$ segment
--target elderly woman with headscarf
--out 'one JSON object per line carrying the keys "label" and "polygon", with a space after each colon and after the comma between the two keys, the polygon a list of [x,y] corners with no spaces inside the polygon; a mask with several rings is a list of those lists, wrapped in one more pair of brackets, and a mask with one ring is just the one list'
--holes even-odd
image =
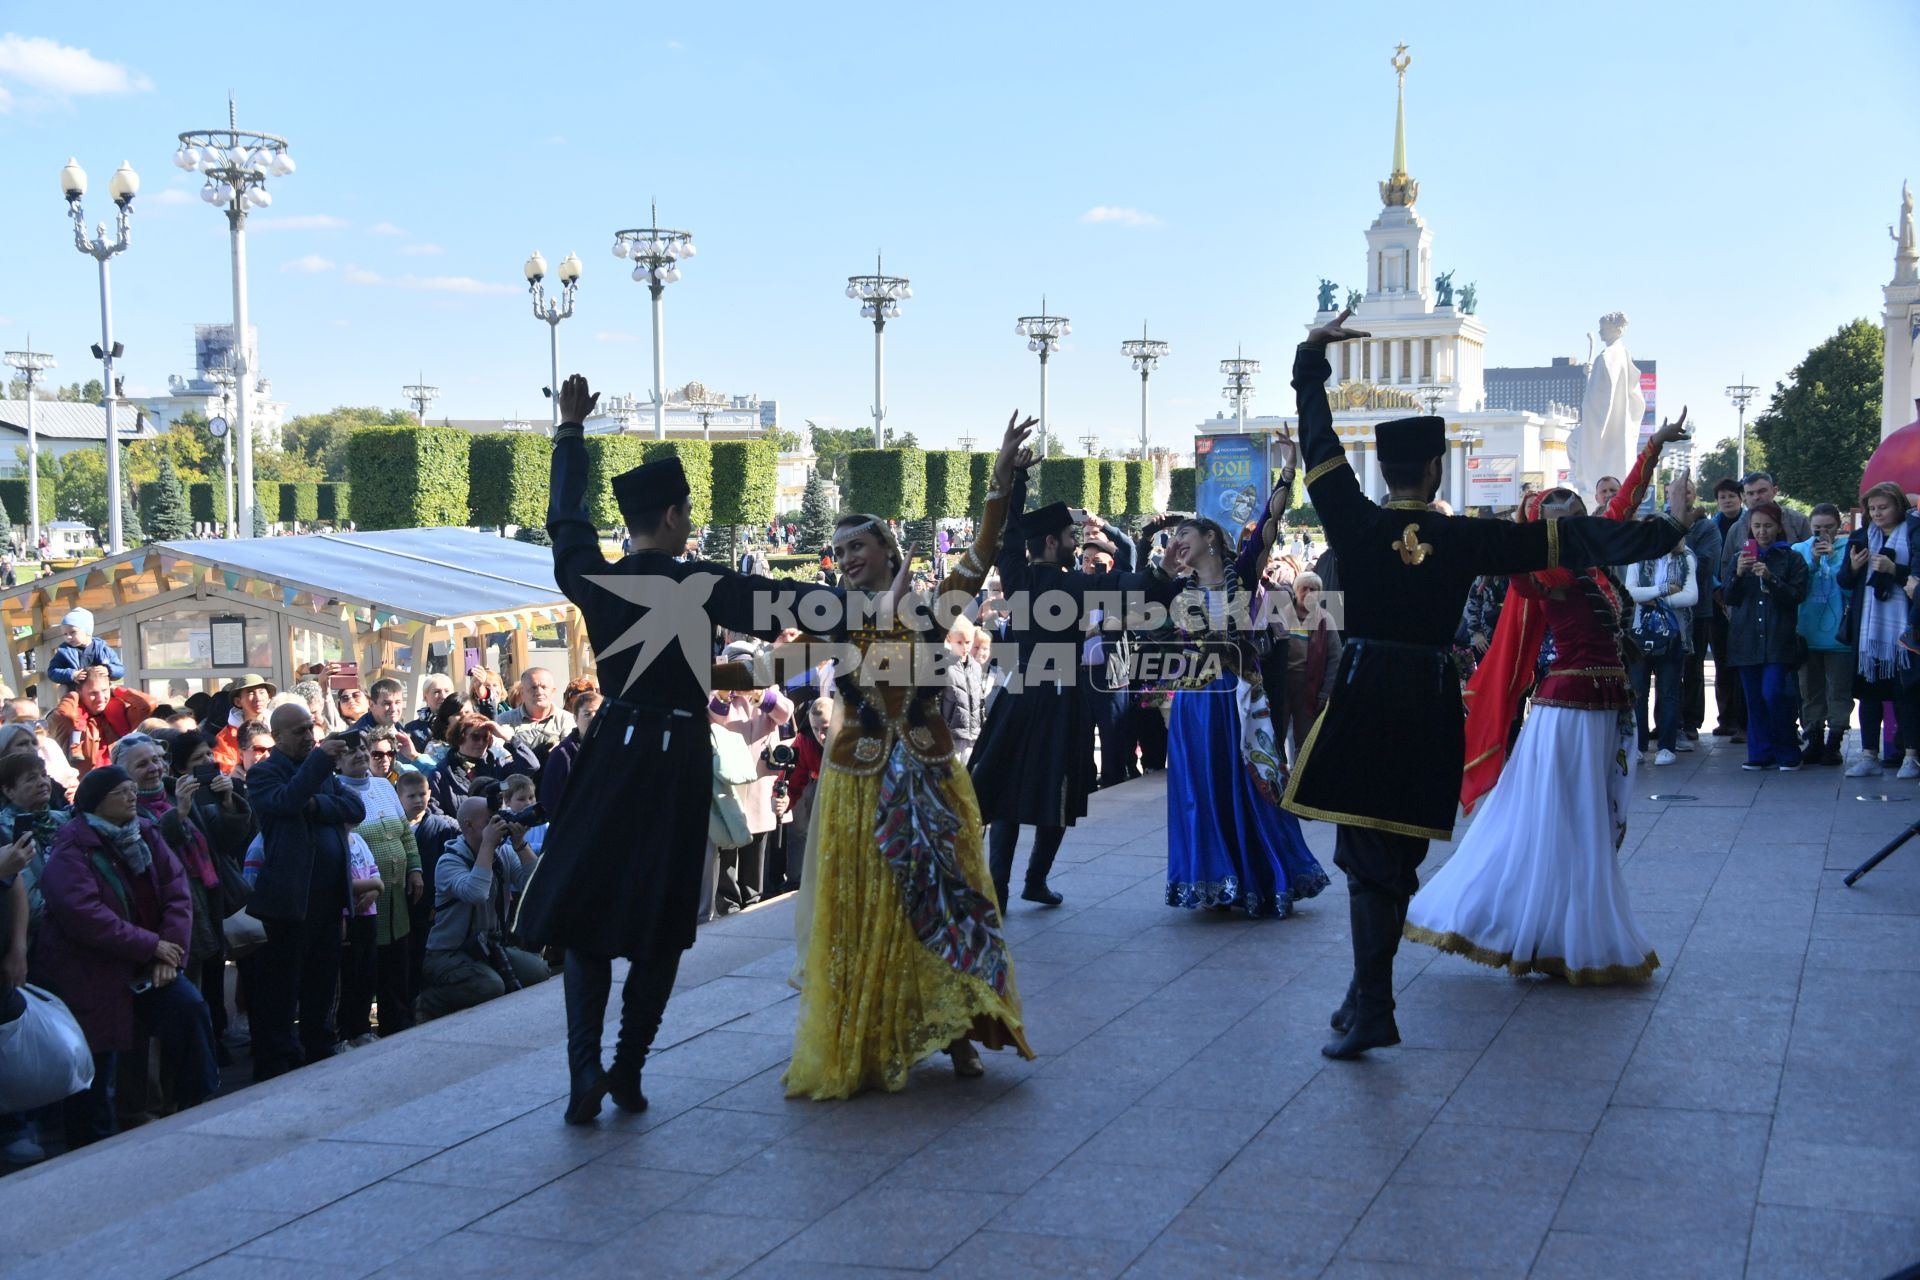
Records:
{"label": "elderly woman with headscarf", "polygon": [[85,1033],[95,1060],[94,1085],[66,1102],[66,1141],[73,1148],[116,1133],[114,1098],[119,1054],[132,1050],[141,1031],[160,1040],[177,1072],[172,1096],[181,1109],[197,1105],[219,1089],[209,1013],[198,989],[186,975],[193,910],[185,869],[140,806],[138,785],[123,768],[108,764],[91,770],[76,791],[75,816],[59,829],[42,881],[47,913],[35,950],[34,973],[69,1007]]}

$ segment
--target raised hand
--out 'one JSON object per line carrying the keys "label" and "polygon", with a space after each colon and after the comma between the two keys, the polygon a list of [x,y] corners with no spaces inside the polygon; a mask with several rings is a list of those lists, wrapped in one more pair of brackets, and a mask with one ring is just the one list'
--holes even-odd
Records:
{"label": "raised hand", "polygon": [[590,391],[587,380],[581,374],[572,374],[563,382],[559,394],[561,423],[582,424],[594,413],[600,395]]}
{"label": "raised hand", "polygon": [[1688,439],[1689,435],[1686,426],[1689,410],[1684,406],[1678,422],[1663,421],[1660,427],[1651,438],[1650,442],[1657,446],[1663,446],[1667,444]]}
{"label": "raised hand", "polygon": [[1334,342],[1371,337],[1371,332],[1346,328],[1346,322],[1352,315],[1351,307],[1342,310],[1334,319],[1310,332],[1306,339],[1307,344],[1323,348]]}
{"label": "raised hand", "polygon": [[1013,469],[1023,470],[1032,465],[1032,454],[1023,447],[1032,430],[1037,424],[1037,419],[1030,416],[1022,422],[1018,409],[1010,417],[995,463],[993,475],[996,489],[1002,488],[1011,481]]}

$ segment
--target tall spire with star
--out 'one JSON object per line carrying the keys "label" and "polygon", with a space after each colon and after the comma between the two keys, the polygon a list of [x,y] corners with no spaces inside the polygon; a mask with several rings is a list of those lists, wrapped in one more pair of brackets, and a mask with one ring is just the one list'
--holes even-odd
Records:
{"label": "tall spire with star", "polygon": [[1391,176],[1379,185],[1383,205],[1413,207],[1418,195],[1418,183],[1410,177],[1407,170],[1404,95],[1405,74],[1411,60],[1407,52],[1408,46],[1400,44],[1389,62],[1396,69],[1398,81],[1398,96]]}

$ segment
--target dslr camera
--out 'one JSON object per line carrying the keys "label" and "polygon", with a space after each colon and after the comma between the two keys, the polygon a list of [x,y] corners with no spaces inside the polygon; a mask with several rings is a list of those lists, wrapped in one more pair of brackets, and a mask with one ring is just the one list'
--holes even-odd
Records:
{"label": "dslr camera", "polygon": [[776,797],[783,798],[788,794],[788,774],[797,764],[797,752],[789,742],[776,742],[763,749],[761,761],[769,769],[782,771],[782,776],[775,781],[774,792]]}

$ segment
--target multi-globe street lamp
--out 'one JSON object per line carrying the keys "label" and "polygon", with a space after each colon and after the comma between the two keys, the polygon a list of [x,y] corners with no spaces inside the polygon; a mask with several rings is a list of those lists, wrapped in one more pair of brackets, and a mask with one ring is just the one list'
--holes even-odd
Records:
{"label": "multi-globe street lamp", "polygon": [[1146,325],[1143,321],[1142,338],[1123,340],[1121,352],[1131,360],[1133,370],[1140,373],[1141,381],[1140,457],[1144,460],[1150,456],[1148,383],[1150,376],[1170,348],[1167,342],[1148,338]]}
{"label": "multi-globe street lamp", "polygon": [[884,275],[880,257],[877,253],[875,274],[848,277],[846,297],[861,300],[860,317],[872,320],[875,334],[875,387],[872,413],[874,420],[874,448],[885,448],[884,422],[886,415],[884,371],[884,329],[887,320],[900,314],[899,302],[912,298],[909,279]]}
{"label": "multi-globe street lamp", "polygon": [[4,363],[20,373],[25,380],[27,395],[29,546],[37,558],[40,536],[40,522],[38,492],[38,445],[35,406],[35,387],[40,374],[58,365],[53,355],[32,350],[30,334],[26,350],[5,352]]}
{"label": "multi-globe street lamp", "polygon": [[101,340],[92,350],[103,366],[103,400],[107,470],[108,526],[109,553],[117,553],[124,550],[119,442],[115,410],[118,397],[113,371],[114,361],[125,349],[112,338],[109,260],[128,248],[131,205],[139,187],[139,178],[128,162],[124,162],[111,178],[108,192],[118,207],[116,236],[108,239],[105,224],[97,224],[94,237],[87,237],[82,202],[87,186],[87,176],[76,160],[71,159],[61,172],[60,182],[73,222],[76,249],[93,257],[98,264],[101,306]]}
{"label": "multi-globe street lamp", "polygon": [[402,391],[414,408],[420,425],[426,426],[426,414],[432,403],[440,397],[441,389],[436,385],[424,384],[423,380],[403,386]]}
{"label": "multi-globe street lamp", "polygon": [[208,423],[209,433],[223,444],[226,537],[235,537],[235,529],[232,424],[227,415],[231,414],[237,377],[230,366],[212,367],[206,371],[207,380],[221,387],[223,412]]}
{"label": "multi-globe street lamp", "polygon": [[557,300],[546,298],[543,283],[547,270],[546,260],[536,249],[523,266],[523,272],[528,282],[535,317],[547,323],[550,331],[550,380],[546,392],[551,404],[552,424],[556,431],[560,423],[557,333],[560,322],[572,316],[577,285],[582,269],[578,256],[571,253],[559,263],[558,276],[561,283],[561,298]]}
{"label": "multi-globe street lamp", "polygon": [[710,423],[713,416],[730,408],[732,404],[726,398],[712,394],[702,383],[694,382],[685,387],[685,402],[688,409],[697,415],[701,424],[703,440],[711,440]]}
{"label": "multi-globe street lamp", "polygon": [[680,279],[680,262],[697,254],[691,232],[660,227],[655,204],[650,206],[654,226],[616,231],[613,252],[617,258],[630,259],[635,263],[631,278],[648,285],[652,302],[652,320],[655,429],[655,439],[666,439],[662,295],[666,285]]}
{"label": "multi-globe street lamp", "polygon": [[272,197],[266,186],[268,178],[289,176],[296,170],[285,139],[275,135],[238,129],[236,108],[230,96],[227,128],[192,130],[178,134],[180,145],[173,158],[177,168],[205,176],[201,199],[224,212],[229,222],[233,296],[232,368],[236,378],[232,429],[238,443],[238,504],[236,537],[254,537],[254,489],[251,405],[258,381],[248,346],[248,294],[246,264],[245,225],[248,209],[269,207]]}
{"label": "multi-globe street lamp", "polygon": [[1028,350],[1038,353],[1040,369],[1039,447],[1036,451],[1038,457],[1046,458],[1048,422],[1047,367],[1050,355],[1057,349],[1062,339],[1071,333],[1071,322],[1065,317],[1048,314],[1044,294],[1039,315],[1019,317],[1016,330],[1019,335],[1028,338]]}

